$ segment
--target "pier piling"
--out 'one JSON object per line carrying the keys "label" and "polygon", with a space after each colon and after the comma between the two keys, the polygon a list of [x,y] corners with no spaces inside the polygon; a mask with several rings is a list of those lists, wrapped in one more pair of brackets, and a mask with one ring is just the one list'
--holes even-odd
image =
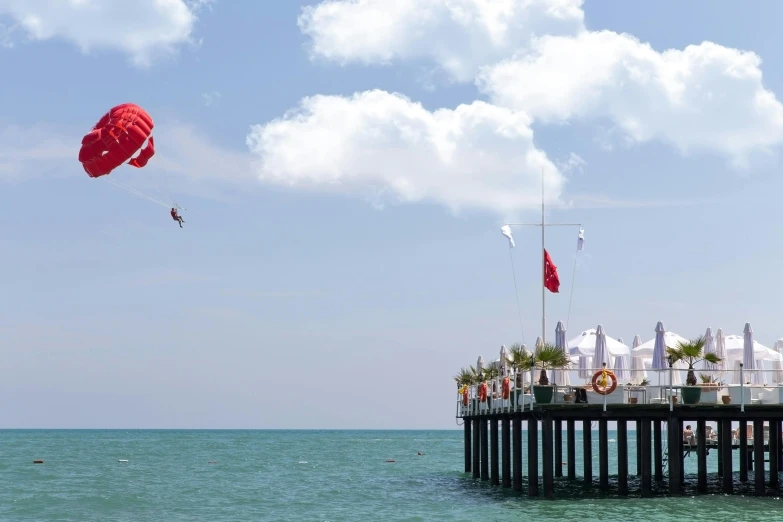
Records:
{"label": "pier piling", "polygon": [[619,420],[617,423],[617,427],[618,471],[618,494],[623,496],[628,494],[628,452],[627,429],[627,421],[623,420]]}
{"label": "pier piling", "polygon": [[464,420],[464,448],[465,470],[466,474],[471,472],[472,457],[471,448],[471,425],[472,423],[468,420]]}
{"label": "pier piling", "polygon": [[[783,450],[783,404],[746,404],[744,413],[738,405],[677,405],[671,410],[668,404],[633,405],[613,405],[604,412],[602,404],[537,404],[534,410],[505,408],[470,409],[470,415],[464,415],[464,471],[494,486],[501,486],[529,496],[553,499],[559,484],[580,478],[588,488],[583,491],[588,495],[593,482],[593,460],[598,460],[598,490],[605,493],[613,489],[618,496],[637,494],[646,497],[662,493],[661,485],[667,484],[667,494],[674,496],[685,494],[733,493],[733,450],[739,453],[740,478],[746,480],[753,474],[753,494],[759,496],[768,494],[781,495],[779,475]],[[637,472],[640,476],[638,490],[630,491],[630,470],[629,423],[636,428]],[[576,469],[577,422],[582,428],[583,464],[579,478]],[[721,479],[719,491],[712,490],[708,464],[717,462]],[[690,456],[695,457],[695,474],[685,475],[685,464]],[[695,437],[686,439],[683,430],[686,424],[695,426]],[[616,422],[616,443],[610,443],[609,422]],[[594,421],[598,432],[597,450],[594,454],[592,430]],[[657,481],[658,487],[653,489],[653,479],[665,472],[666,482]],[[708,423],[717,422],[717,433],[710,436]],[[741,425],[738,436],[733,440],[732,423]],[[527,463],[523,470],[523,450],[527,446]],[[617,448],[615,456],[609,453]]]}
{"label": "pier piling", "polygon": [[587,419],[583,421],[583,460],[584,464],[583,469],[583,475],[585,484],[589,486],[592,485],[592,424],[591,420]]}
{"label": "pier piling", "polygon": [[510,488],[512,484],[511,469],[511,457],[510,434],[510,419],[506,417],[501,420],[501,438],[502,460],[502,483],[504,488]]}
{"label": "pier piling", "polygon": [[481,480],[488,480],[489,476],[488,441],[488,424],[486,418],[480,422],[481,439],[480,472],[480,476]]}
{"label": "pier piling", "polygon": [[756,418],[753,422],[753,447],[755,459],[755,467],[754,490],[756,495],[760,496],[764,495],[766,490],[765,483],[765,466],[764,459],[765,455],[764,438],[764,420]]}
{"label": "pier piling", "polygon": [[607,420],[602,418],[598,421],[599,431],[599,489],[602,491],[607,491],[609,487],[608,445],[608,424]]}
{"label": "pier piling", "polygon": [[528,443],[528,496],[539,496],[538,475],[538,421],[534,418],[530,418],[527,423]]}
{"label": "pier piling", "polygon": [[513,425],[513,487],[514,491],[522,492],[522,426],[521,417],[515,416],[512,421]]}

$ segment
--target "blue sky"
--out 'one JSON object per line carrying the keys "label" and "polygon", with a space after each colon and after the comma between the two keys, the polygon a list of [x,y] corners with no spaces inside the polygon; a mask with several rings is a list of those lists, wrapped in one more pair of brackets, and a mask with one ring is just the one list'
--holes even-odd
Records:
{"label": "blue sky", "polygon": [[[521,339],[506,242],[498,230],[506,220],[537,220],[541,169],[546,172],[550,220],[584,223],[586,243],[573,276],[576,230],[554,230],[546,246],[560,270],[561,294],[547,296],[549,325],[567,319],[570,290],[574,287],[568,337],[601,323],[611,337],[651,339],[657,321],[683,336],[698,336],[708,327],[738,334],[749,320],[759,341],[769,346],[783,334],[777,317],[781,283],[779,148],[783,140],[783,62],[778,21],[783,6],[759,2],[754,10],[731,2],[616,2],[541,0],[526,8],[515,0],[457,2],[465,11],[448,11],[443,0],[336,2],[295,2],[140,0],[131,8],[118,1],[59,4],[44,0],[0,0],[0,101],[0,246],[5,298],[0,305],[0,393],[6,399],[0,427],[139,428],[453,428],[454,372]],[[186,210],[184,230],[171,221],[167,209],[85,174],[77,160],[80,139],[109,107],[128,101],[141,105],[155,118],[156,154],[144,170],[123,166],[109,176],[159,198],[166,187]],[[540,335],[539,238],[534,230],[515,229],[515,258],[526,343]]]}

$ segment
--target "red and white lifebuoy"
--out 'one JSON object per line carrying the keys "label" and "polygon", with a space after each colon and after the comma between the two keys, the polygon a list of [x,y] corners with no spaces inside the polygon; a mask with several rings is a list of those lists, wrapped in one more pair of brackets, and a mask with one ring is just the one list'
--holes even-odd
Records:
{"label": "red and white lifebuoy", "polygon": [[605,382],[601,382],[604,370],[599,370],[593,375],[591,383],[592,385],[592,389],[597,393],[601,395],[608,395],[615,391],[618,385],[618,379],[612,371],[606,369],[606,374],[607,380],[612,382],[607,386]]}
{"label": "red and white lifebuoy", "polygon": [[488,388],[487,384],[484,382],[479,385],[479,396],[480,402],[484,403],[485,402],[487,401]]}
{"label": "red and white lifebuoy", "polygon": [[502,397],[504,400],[508,400],[510,396],[510,380],[508,377],[504,377],[502,383]]}

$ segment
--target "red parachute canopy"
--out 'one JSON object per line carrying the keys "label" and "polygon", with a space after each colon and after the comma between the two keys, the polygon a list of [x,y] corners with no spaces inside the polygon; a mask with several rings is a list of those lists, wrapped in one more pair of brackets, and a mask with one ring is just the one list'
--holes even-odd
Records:
{"label": "red parachute canopy", "polygon": [[[125,103],[112,108],[103,116],[88,134],[84,136],[78,158],[87,174],[94,178],[109,174],[113,170],[126,162],[131,165],[138,168],[144,167],[154,154],[154,142],[151,132],[154,125],[152,120],[147,112],[135,104]],[[138,158],[132,156],[141,149]],[[141,148],[148,138],[148,144],[145,148]]]}

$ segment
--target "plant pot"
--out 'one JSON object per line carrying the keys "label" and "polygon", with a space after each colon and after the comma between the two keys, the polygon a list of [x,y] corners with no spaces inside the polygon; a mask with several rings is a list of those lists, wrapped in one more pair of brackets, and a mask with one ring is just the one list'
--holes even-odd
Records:
{"label": "plant pot", "polygon": [[547,404],[551,403],[553,398],[554,392],[554,386],[548,385],[532,385],[533,393],[536,403],[543,404]]}
{"label": "plant pot", "polygon": [[676,396],[672,396],[672,403],[674,404],[678,404],[679,397]]}
{"label": "plant pot", "polygon": [[731,402],[731,396],[729,395],[725,395],[721,397],[723,404],[730,404]]}
{"label": "plant pot", "polygon": [[564,394],[563,398],[564,402],[569,404],[574,403],[575,397],[573,394]]}
{"label": "plant pot", "polygon": [[698,386],[686,386],[681,389],[682,400],[684,404],[696,404],[700,401],[702,388]]}
{"label": "plant pot", "polygon": [[636,397],[630,397],[629,399],[629,403],[632,404],[637,404],[638,402],[638,398]]}

